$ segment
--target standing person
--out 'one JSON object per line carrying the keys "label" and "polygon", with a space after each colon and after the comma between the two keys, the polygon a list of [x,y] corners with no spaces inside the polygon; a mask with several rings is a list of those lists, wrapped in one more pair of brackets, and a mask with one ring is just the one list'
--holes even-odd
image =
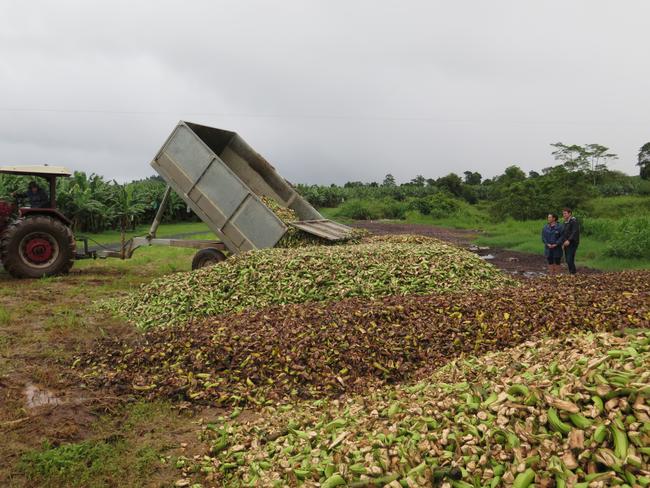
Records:
{"label": "standing person", "polygon": [[544,244],[544,254],[547,259],[549,270],[549,274],[553,275],[559,273],[561,260],[563,252],[562,244],[563,226],[558,223],[558,215],[550,213],[547,217],[547,223],[542,230],[542,241]]}
{"label": "standing person", "polygon": [[576,274],[575,257],[579,243],[580,233],[579,224],[576,218],[572,214],[572,210],[569,208],[564,208],[563,211],[564,224],[562,236],[563,246],[566,262],[568,267],[569,273]]}

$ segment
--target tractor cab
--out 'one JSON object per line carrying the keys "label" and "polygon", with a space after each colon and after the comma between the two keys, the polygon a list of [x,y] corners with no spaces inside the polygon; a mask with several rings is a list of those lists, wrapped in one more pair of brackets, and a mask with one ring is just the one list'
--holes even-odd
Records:
{"label": "tractor cab", "polygon": [[[21,278],[32,278],[67,273],[73,264],[76,246],[71,227],[71,221],[56,209],[56,178],[67,177],[73,174],[66,167],[45,165],[5,166],[0,167],[0,174],[6,174],[44,179],[48,184],[49,198],[31,199],[27,193],[33,189],[25,187],[17,194],[12,195],[12,201],[0,201],[0,260],[5,268],[11,275]],[[29,200],[40,202],[37,206],[25,205]]]}
{"label": "tractor cab", "polygon": [[[49,195],[48,202],[40,207],[44,209],[56,209],[56,179],[59,177],[68,177],[72,174],[70,170],[61,166],[52,166],[45,164],[43,165],[13,166],[0,166],[0,174],[9,174],[17,176],[36,177],[45,181]],[[30,207],[22,207],[28,211]],[[4,203],[9,204],[6,200]],[[23,190],[27,190],[26,186]],[[16,201],[13,203],[19,203]]]}

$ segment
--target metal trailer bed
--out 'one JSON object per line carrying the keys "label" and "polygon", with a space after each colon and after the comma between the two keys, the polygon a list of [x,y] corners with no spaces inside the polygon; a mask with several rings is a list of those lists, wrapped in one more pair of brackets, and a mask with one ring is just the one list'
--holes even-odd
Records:
{"label": "metal trailer bed", "polygon": [[[293,188],[266,160],[234,132],[180,121],[150,164],[168,185],[155,219],[147,236],[133,238],[122,251],[100,251],[99,257],[121,257],[130,258],[135,250],[142,246],[159,245],[228,251],[233,254],[256,249],[269,248],[277,245],[289,228],[262,201],[262,197],[270,198],[281,206],[293,209],[300,220],[288,224],[303,231],[327,240],[335,241],[347,238],[353,230],[349,227],[326,219],[304,199]],[[165,239],[156,239],[156,233],[172,188],[218,237],[220,241]]]}

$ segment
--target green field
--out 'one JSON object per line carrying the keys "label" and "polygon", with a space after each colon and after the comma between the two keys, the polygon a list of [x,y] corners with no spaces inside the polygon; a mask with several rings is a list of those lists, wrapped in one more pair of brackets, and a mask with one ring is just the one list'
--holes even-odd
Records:
{"label": "green field", "polygon": [[[210,232],[207,225],[202,222],[197,222],[185,223],[164,224],[160,225],[157,232],[157,237],[165,238],[175,235],[202,232]],[[91,246],[95,240],[95,242],[100,244],[119,243],[121,238],[119,231],[105,231],[98,233],[88,233],[78,232],[76,236],[89,238]],[[126,233],[127,239],[137,236],[142,236],[148,233],[150,225],[137,225],[135,229]]]}
{"label": "green field", "polygon": [[[583,215],[577,215],[583,224],[583,231],[576,261],[581,265],[609,271],[650,268],[650,255],[631,258],[608,255],[608,249],[617,244],[612,240],[621,221],[627,218],[642,219],[650,210],[650,197],[619,197],[598,198],[590,201]],[[536,220],[518,221],[511,218],[496,222],[489,214],[485,205],[471,205],[462,203],[458,212],[443,218],[436,218],[413,211],[407,212],[403,220],[392,220],[395,222],[431,225],[449,228],[475,230],[481,232],[474,242],[479,245],[537,254],[543,254],[543,246],[541,242],[541,232],[546,220]],[[352,221],[341,217],[340,208],[319,209],[326,217],[350,223]],[[641,228],[631,239],[644,239],[643,243],[638,243],[642,253],[650,228]],[[625,235],[619,236],[625,243]]]}
{"label": "green field", "polygon": [[[437,218],[426,216],[414,211],[407,212],[404,220],[395,220],[396,222],[431,225],[449,228],[477,230],[482,232],[474,242],[479,245],[537,254],[544,253],[541,241],[541,230],[546,221],[541,220],[517,221],[511,218],[496,223],[491,220],[484,206],[463,204],[460,211],[447,217]],[[602,237],[607,235],[607,228],[612,229],[618,224],[616,216],[627,217],[640,216],[650,211],[650,197],[610,197],[591,200],[584,218],[585,225],[604,227],[605,231],[595,236],[583,231],[577,257],[578,264],[598,269],[610,271],[629,269],[642,269],[650,267],[650,257],[628,258],[609,256],[606,252],[612,243]],[[191,236],[195,239],[208,239],[213,237],[206,224],[200,222],[189,223],[162,224],[158,231],[158,237],[167,237],[175,235],[205,232],[205,234]],[[95,234],[82,234],[92,240],[89,245],[115,243],[121,241],[119,232],[108,231]],[[134,258],[155,261],[165,253],[159,248],[153,248],[145,251],[138,250]],[[325,217],[348,223],[353,221],[340,216],[338,208],[324,208],[319,210]],[[127,238],[147,234],[149,225],[142,225],[127,234]],[[184,253],[190,257],[194,252],[185,249]],[[174,264],[160,264],[169,268],[174,268]],[[598,216],[591,219],[590,215]]]}

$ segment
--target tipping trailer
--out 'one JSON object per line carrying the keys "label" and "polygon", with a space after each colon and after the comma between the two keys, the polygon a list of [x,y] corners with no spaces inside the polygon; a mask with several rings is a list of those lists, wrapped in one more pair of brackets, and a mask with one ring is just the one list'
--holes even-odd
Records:
{"label": "tipping trailer", "polygon": [[[326,219],[313,207],[277,172],[275,168],[234,132],[180,121],[150,164],[168,185],[155,219],[147,236],[133,238],[122,251],[100,251],[97,256],[130,258],[138,247],[153,245],[199,248],[192,264],[193,270],[225,259],[224,251],[234,254],[250,250],[274,247],[288,231],[289,225],[323,239],[333,241],[347,239],[352,231],[350,227]],[[201,240],[157,239],[156,235],[167,201],[173,189],[218,237],[219,241]],[[262,196],[271,199],[281,206],[294,210],[299,220],[285,225],[262,200]]]}

